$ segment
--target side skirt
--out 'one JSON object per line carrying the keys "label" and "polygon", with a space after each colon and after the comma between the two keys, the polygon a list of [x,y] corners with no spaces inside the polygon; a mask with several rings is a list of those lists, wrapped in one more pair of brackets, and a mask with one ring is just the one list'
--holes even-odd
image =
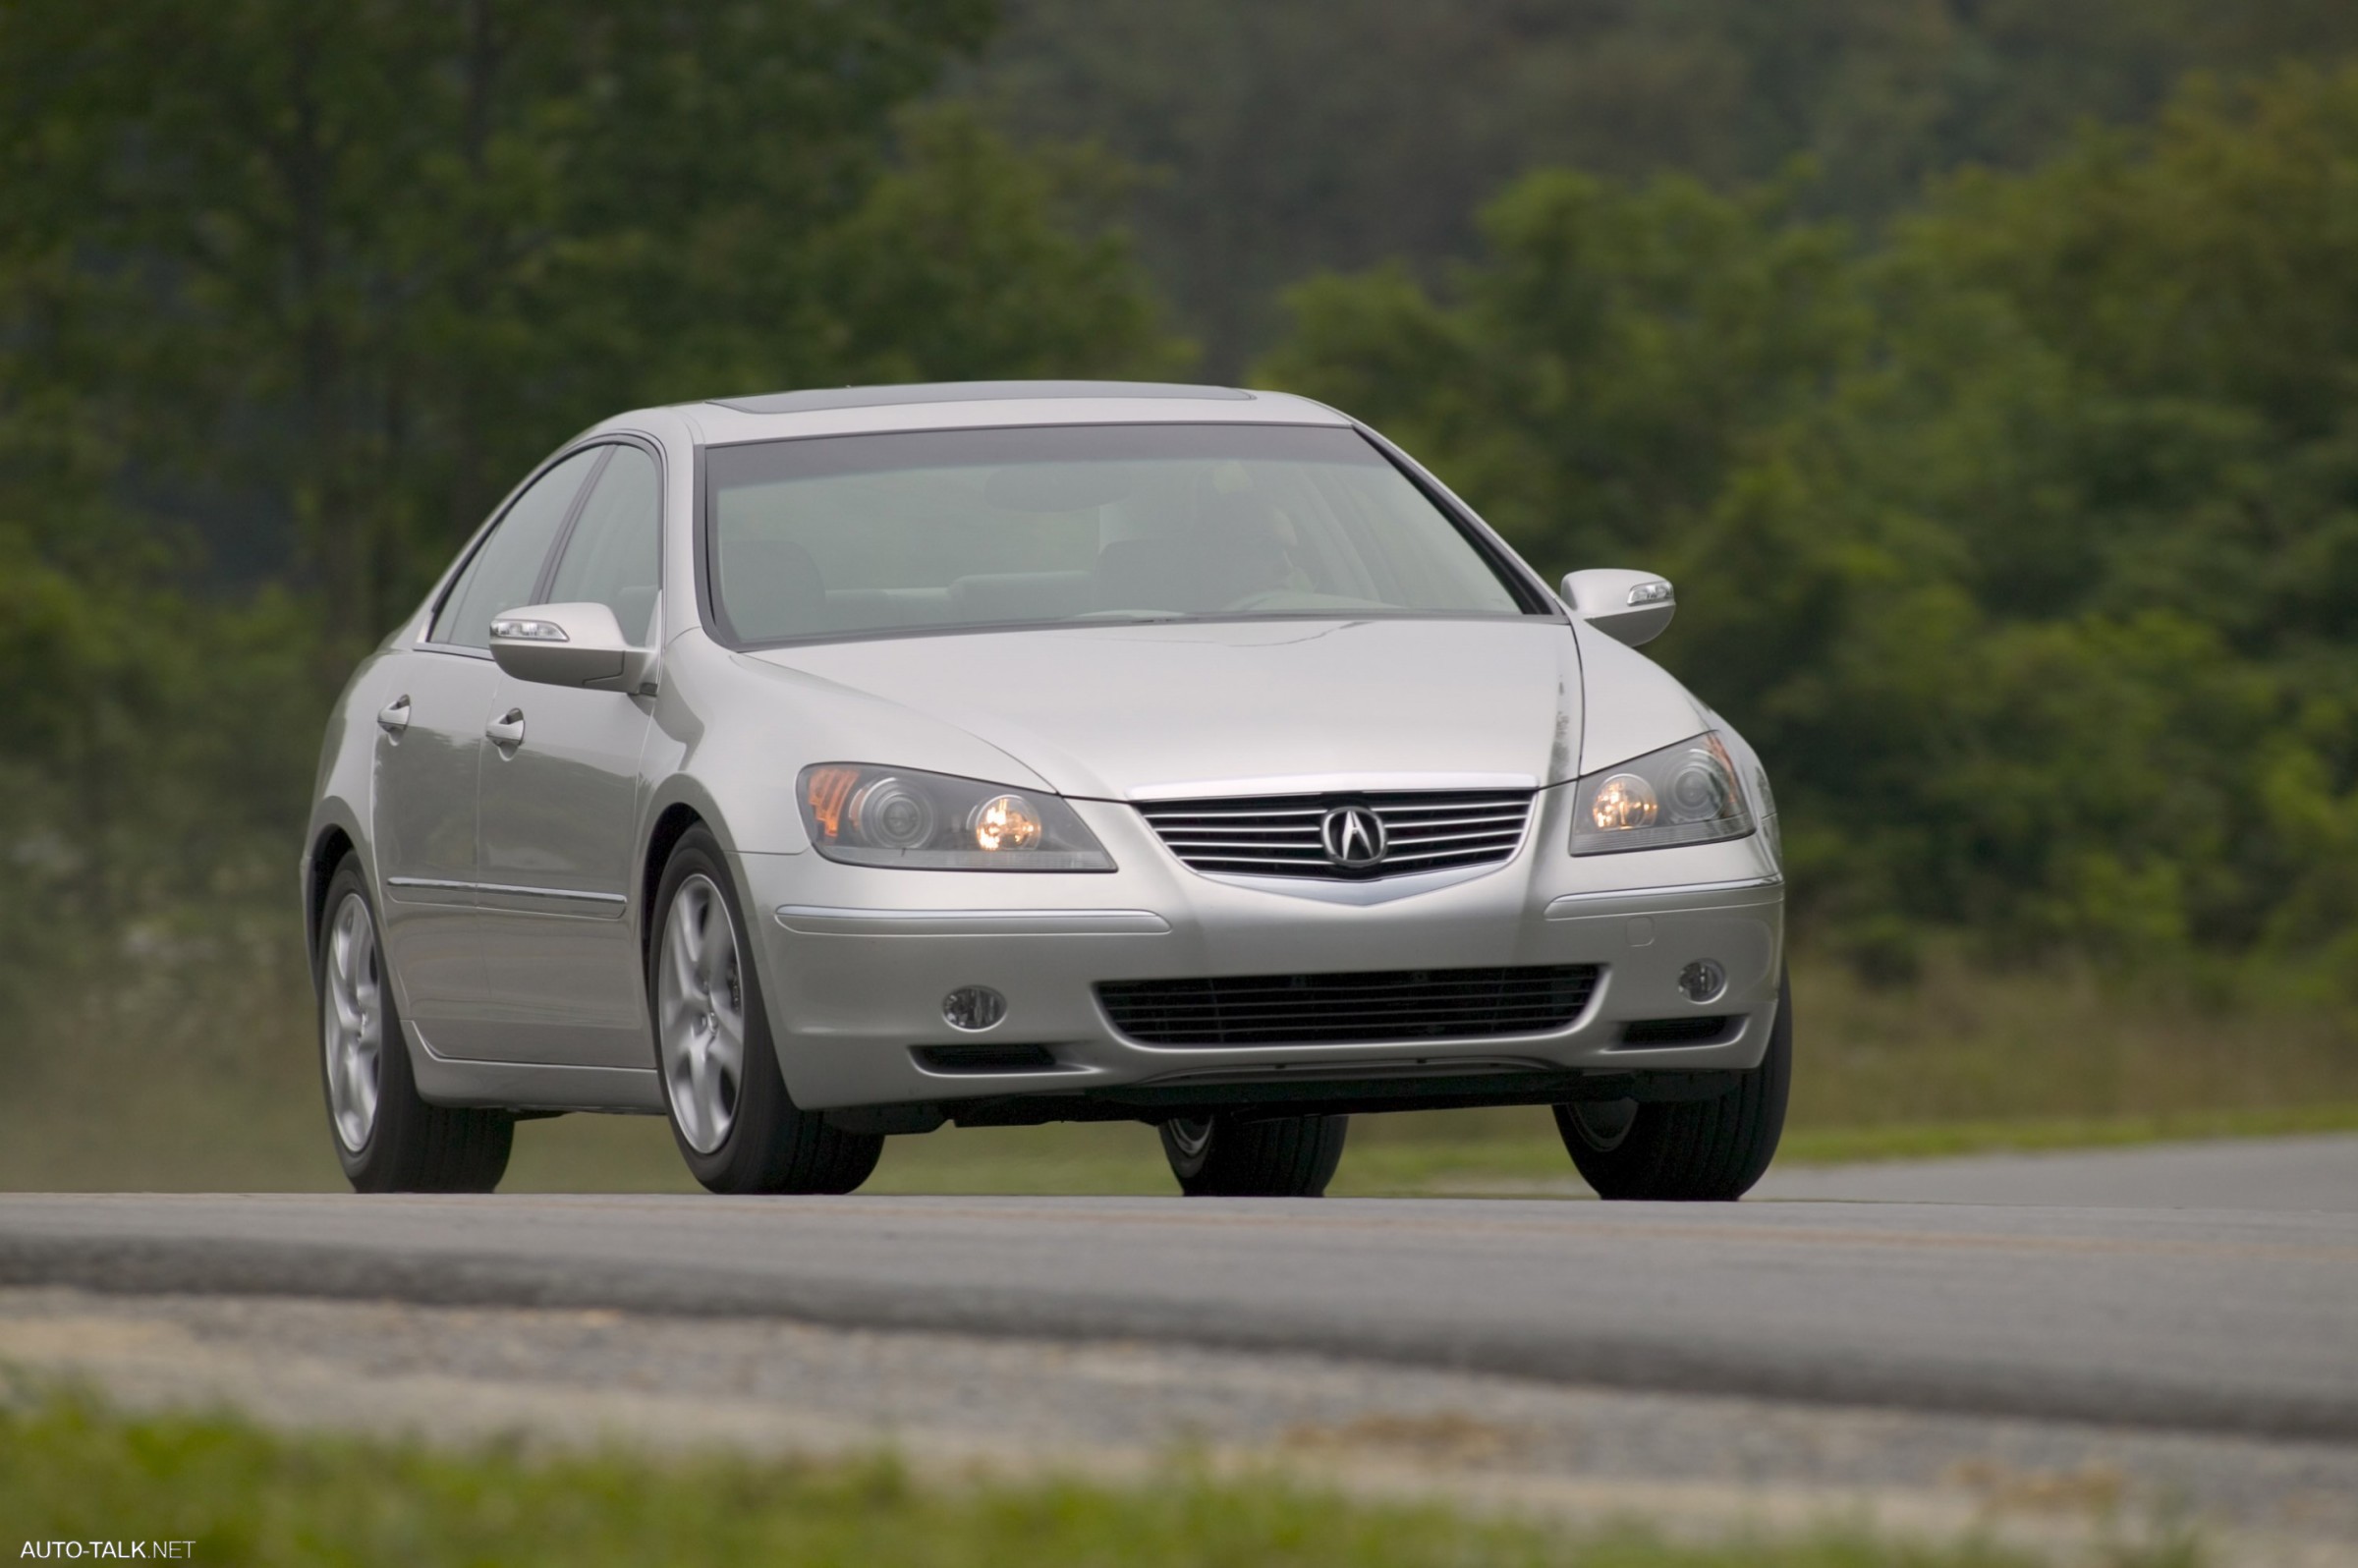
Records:
{"label": "side skirt", "polygon": [[431,1104],[548,1112],[580,1110],[662,1115],[664,1106],[655,1070],[646,1069],[453,1060],[437,1055],[415,1024],[403,1021],[414,1073],[421,1096]]}

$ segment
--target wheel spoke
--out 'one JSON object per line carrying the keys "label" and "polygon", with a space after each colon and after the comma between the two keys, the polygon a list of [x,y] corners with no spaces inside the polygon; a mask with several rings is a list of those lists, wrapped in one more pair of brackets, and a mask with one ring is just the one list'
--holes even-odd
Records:
{"label": "wheel spoke", "polygon": [[744,1052],[742,1020],[723,1014],[716,1014],[714,1028],[708,1042],[707,1057],[717,1070],[724,1072],[732,1083],[741,1080]]}
{"label": "wheel spoke", "polygon": [[694,1109],[696,1133],[717,1144],[718,1119],[714,1114],[717,1102],[714,1091],[712,1055],[701,1034],[690,1057],[691,1082],[689,1098]]}
{"label": "wheel spoke", "polygon": [[717,899],[709,898],[705,901],[703,913],[707,927],[703,934],[699,955],[698,977],[708,996],[717,997],[722,990],[725,975],[735,962],[734,940],[725,910],[719,904]]}
{"label": "wheel spoke", "polygon": [[702,934],[699,925],[700,913],[692,905],[689,894],[685,890],[675,906],[667,945],[672,964],[675,983],[683,1000],[700,1000],[702,989],[701,971]]}

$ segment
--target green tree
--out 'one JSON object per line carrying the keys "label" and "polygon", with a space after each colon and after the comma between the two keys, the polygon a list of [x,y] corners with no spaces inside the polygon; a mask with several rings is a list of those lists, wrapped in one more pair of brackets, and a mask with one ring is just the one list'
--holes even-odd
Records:
{"label": "green tree", "polygon": [[1266,376],[1392,424],[1544,566],[1653,564],[1680,578],[1686,607],[1661,655],[1746,729],[1777,768],[1802,910],[1864,956],[1902,966],[1917,931],[1948,924],[2014,955],[2072,949],[2130,959],[2276,948],[2358,956],[2358,74],[2291,70],[2248,90],[2194,85],[2146,133],[2096,133],[2034,172],[1961,176],[1871,252],[1854,254],[1786,192],[1726,197],[1672,180],[1629,191],[1559,173],[1530,176],[1489,209],[1487,255],[1437,295],[1396,270],[1319,280],[1295,292],[1296,333],[1263,365]]}
{"label": "green tree", "polygon": [[[1167,371],[1181,358],[1122,236],[1103,222],[1113,178],[1103,158],[1019,153],[966,116],[912,108],[949,61],[984,37],[988,0],[359,1],[329,7],[278,0],[0,1],[0,932],[16,974],[70,998],[68,954],[98,962],[155,922],[228,925],[262,908],[277,940],[321,718],[353,656],[404,612],[499,496],[556,442],[617,409],[669,400],[864,379]],[[242,549],[228,593],[207,540]]]}
{"label": "green tree", "polygon": [[1095,139],[1150,173],[1131,203],[1150,257],[1217,376],[1230,377],[1282,334],[1278,292],[1311,273],[1399,260],[1428,283],[1481,248],[1474,208],[1534,168],[1574,167],[1624,183],[1679,173],[1724,192],[1771,178],[1798,156],[1824,171],[1806,195],[1808,209],[1869,231],[1919,202],[1927,179],[1970,164],[2021,170],[2060,148],[2082,122],[2133,125],[2147,120],[2188,70],[2263,75],[2281,60],[2345,58],[2358,48],[2358,8],[2308,0],[1354,0],[1349,6],[1285,0],[1009,0],[1007,27],[956,88],[1020,136]]}
{"label": "green tree", "polygon": [[[895,153],[894,114],[985,32],[986,0],[586,2],[488,0],[426,6],[373,0],[326,8],[284,0],[139,0],[98,8],[55,0],[0,5],[0,172],[13,205],[0,258],[0,318],[28,376],[78,387],[147,487],[290,523],[334,632],[347,644],[373,639],[528,462],[581,424],[631,403],[844,379],[882,364],[917,375],[1003,366],[1117,370],[1170,355],[1120,242],[1068,239],[1051,177],[972,130],[927,122]],[[928,295],[921,277],[963,262],[956,298]]]}

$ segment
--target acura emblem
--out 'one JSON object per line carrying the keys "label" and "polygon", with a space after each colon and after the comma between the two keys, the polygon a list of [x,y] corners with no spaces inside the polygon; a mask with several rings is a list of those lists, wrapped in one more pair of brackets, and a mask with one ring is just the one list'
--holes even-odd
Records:
{"label": "acura emblem", "polygon": [[1340,868],[1364,869],[1379,863],[1386,853],[1385,833],[1380,817],[1372,810],[1364,806],[1351,805],[1334,808],[1325,813],[1320,828],[1322,846],[1328,859]]}

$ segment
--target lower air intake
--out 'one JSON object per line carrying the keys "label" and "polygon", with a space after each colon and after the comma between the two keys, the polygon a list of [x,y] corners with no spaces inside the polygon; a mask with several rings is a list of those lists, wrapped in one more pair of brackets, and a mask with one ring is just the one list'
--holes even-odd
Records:
{"label": "lower air intake", "polygon": [[1047,1048],[1035,1044],[994,1044],[915,1047],[913,1052],[922,1066],[930,1072],[976,1074],[1039,1072],[1056,1070],[1060,1064]]}
{"label": "lower air intake", "polygon": [[1633,1022],[1623,1029],[1621,1044],[1632,1046],[1661,1046],[1717,1043],[1723,1038],[1734,1020],[1728,1017],[1706,1016]]}
{"label": "lower air intake", "polygon": [[1098,999],[1118,1031],[1141,1043],[1171,1046],[1240,1046],[1308,1043],[1362,1043],[1516,1036],[1556,1032],[1571,1025],[1586,1007],[1600,977],[1598,965],[1548,966],[1110,981],[1096,985]]}

